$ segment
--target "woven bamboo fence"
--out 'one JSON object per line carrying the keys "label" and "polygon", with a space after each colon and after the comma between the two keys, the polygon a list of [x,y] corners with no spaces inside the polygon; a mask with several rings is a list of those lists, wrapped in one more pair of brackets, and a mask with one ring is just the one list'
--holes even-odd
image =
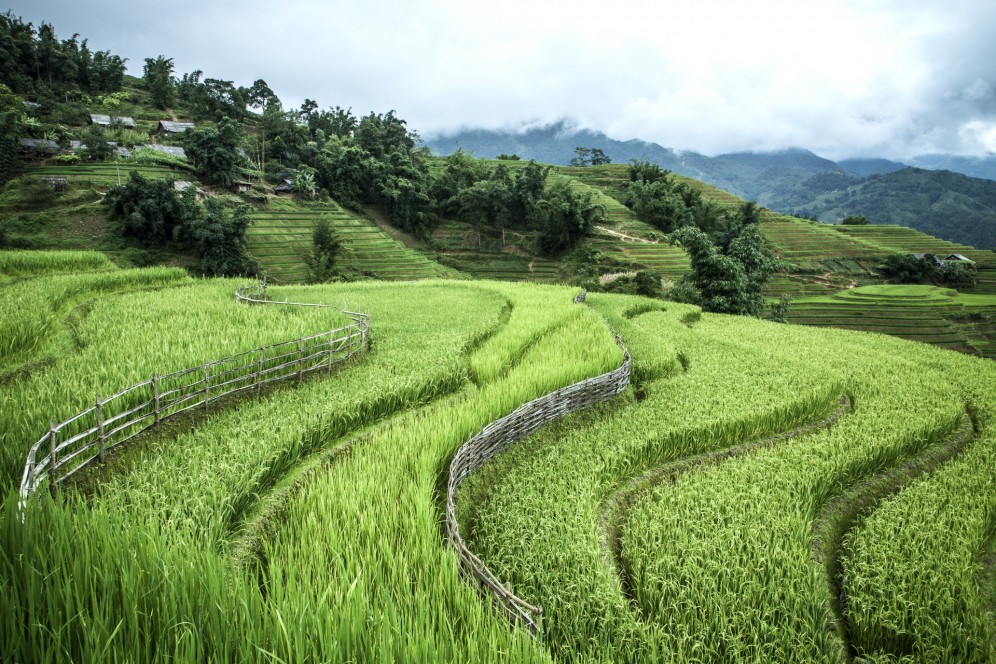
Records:
{"label": "woven bamboo fence", "polygon": [[[105,399],[98,395],[93,406],[58,424],[53,419],[50,428],[29,450],[20,487],[20,496],[22,505],[46,478],[53,496],[58,484],[96,460],[103,462],[106,452],[134,438],[165,420],[185,412],[201,408],[207,414],[211,403],[239,392],[255,390],[258,395],[264,385],[291,379],[301,380],[305,374],[330,368],[360,352],[367,346],[370,329],[370,315],[365,313],[342,311],[352,321],[349,325],[293,340],[265,346],[217,360],[207,360],[201,365],[162,375],[153,374],[150,379],[128,387]],[[265,282],[254,286],[240,287],[236,292],[236,301],[248,304],[275,304],[295,306],[332,306],[303,303],[275,302],[267,299]]]}
{"label": "woven bamboo fence", "polygon": [[460,534],[455,505],[455,494],[464,480],[478,470],[492,458],[518,440],[529,436],[545,424],[566,415],[610,399],[624,391],[629,384],[631,360],[630,355],[618,334],[613,330],[615,341],[624,352],[624,360],[620,367],[612,371],[557,390],[523,405],[508,415],[489,424],[471,438],[458,450],[450,464],[447,497],[446,522],[450,542],[458,552],[462,573],[473,578],[484,593],[491,595],[496,609],[537,635],[542,633],[542,607],[532,605],[513,594],[466,545]]}

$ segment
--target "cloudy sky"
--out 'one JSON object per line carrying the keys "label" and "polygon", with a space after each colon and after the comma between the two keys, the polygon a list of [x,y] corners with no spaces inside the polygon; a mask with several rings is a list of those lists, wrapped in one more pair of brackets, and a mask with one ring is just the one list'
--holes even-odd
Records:
{"label": "cloudy sky", "polygon": [[805,147],[827,157],[880,156],[901,159],[932,152],[980,155],[996,151],[996,1],[988,0],[640,0],[550,2],[542,0],[366,0],[359,2],[306,0],[139,3],[132,0],[16,0],[6,7],[27,21],[52,23],[62,39],[79,32],[95,50],[108,49],[129,59],[129,73],[140,76],[144,58],[162,54],[173,58],[178,74],[200,69],[208,76],[247,85],[263,77],[289,107],[309,97],[327,106],[351,107],[357,114],[394,109],[425,137],[465,127],[512,128],[567,119],[619,139],[638,138],[703,153]]}

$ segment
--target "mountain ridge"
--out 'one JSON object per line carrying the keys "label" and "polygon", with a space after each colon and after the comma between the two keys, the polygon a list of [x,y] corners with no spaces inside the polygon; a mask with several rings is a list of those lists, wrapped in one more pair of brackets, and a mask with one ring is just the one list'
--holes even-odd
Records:
{"label": "mountain ridge", "polygon": [[[996,154],[982,159],[950,155],[927,155],[913,159],[911,164],[880,158],[854,158],[835,162],[804,148],[792,147],[774,151],[731,152],[710,157],[693,151],[680,151],[641,139],[617,140],[600,131],[576,127],[564,119],[545,126],[533,126],[520,131],[473,129],[425,138],[426,146],[443,156],[461,149],[481,158],[516,153],[520,158],[567,166],[579,146],[599,148],[615,163],[636,159],[654,162],[673,172],[706,182],[747,200],[753,200],[776,211],[812,217],[833,224],[848,216],[862,213],[874,223],[905,225],[945,239],[982,248],[996,247]],[[896,200],[895,196],[913,194],[917,204],[911,209],[908,200]],[[956,185],[956,190],[942,202],[945,186]],[[951,168],[928,168],[922,164],[932,164]],[[972,174],[991,174],[991,179]]]}

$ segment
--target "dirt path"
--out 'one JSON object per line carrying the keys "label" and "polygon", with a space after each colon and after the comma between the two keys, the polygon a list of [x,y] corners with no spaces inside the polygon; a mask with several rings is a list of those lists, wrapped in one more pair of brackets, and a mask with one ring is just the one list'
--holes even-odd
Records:
{"label": "dirt path", "polygon": [[595,225],[595,230],[626,241],[649,244],[658,244],[658,242],[653,241],[643,238],[633,236],[601,226]]}

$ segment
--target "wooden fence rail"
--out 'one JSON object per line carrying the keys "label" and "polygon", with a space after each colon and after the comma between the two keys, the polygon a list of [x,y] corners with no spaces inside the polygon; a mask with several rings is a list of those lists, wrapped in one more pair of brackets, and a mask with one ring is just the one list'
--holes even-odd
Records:
{"label": "wooden fence rail", "polygon": [[458,553],[462,572],[475,579],[482,591],[492,596],[495,606],[513,621],[523,625],[535,635],[542,633],[542,607],[532,605],[513,594],[466,545],[460,534],[455,507],[455,494],[464,480],[478,470],[492,458],[517,440],[529,436],[545,424],[568,414],[607,400],[623,392],[629,386],[631,357],[619,335],[613,330],[615,341],[623,351],[624,359],[620,367],[612,371],[557,390],[521,406],[508,415],[489,424],[467,441],[456,453],[450,464],[447,497],[446,521],[449,540]]}
{"label": "wooden fence rail", "polygon": [[[301,379],[304,374],[332,367],[366,348],[370,331],[370,315],[365,313],[342,311],[352,322],[348,325],[297,339],[264,346],[213,361],[207,360],[201,365],[161,375],[153,374],[150,379],[131,386],[107,398],[98,395],[94,405],[61,423],[52,421],[48,432],[31,447],[28,453],[20,487],[21,505],[47,479],[53,495],[58,484],[95,460],[103,461],[105,453],[171,417],[193,409],[203,408],[207,412],[212,402],[242,391],[255,389],[258,395],[263,385],[291,378]],[[277,304],[289,306],[332,306],[306,303],[275,302],[267,299],[265,281],[256,286],[242,287],[236,290],[236,301],[248,304]]]}

